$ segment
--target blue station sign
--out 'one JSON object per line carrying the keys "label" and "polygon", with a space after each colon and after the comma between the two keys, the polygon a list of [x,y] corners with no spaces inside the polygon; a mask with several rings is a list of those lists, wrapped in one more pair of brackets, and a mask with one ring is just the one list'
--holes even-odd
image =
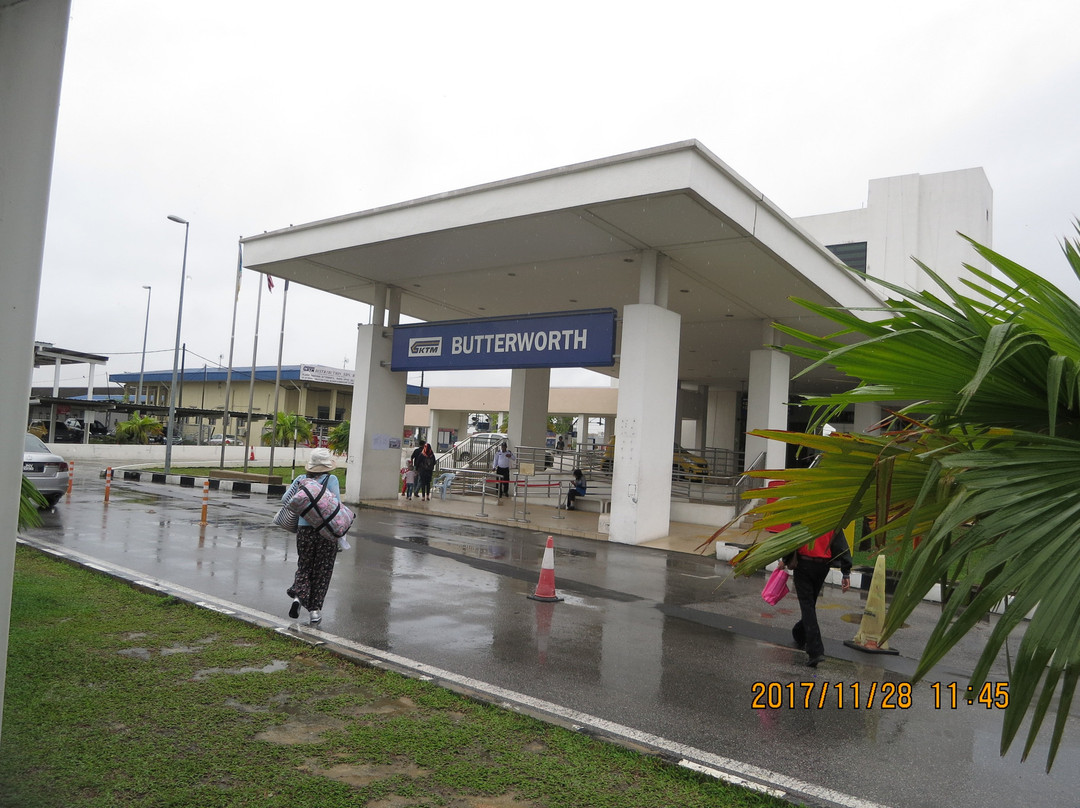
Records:
{"label": "blue station sign", "polygon": [[391,369],[395,371],[502,369],[542,367],[608,367],[614,365],[616,309],[607,308],[509,317],[447,321],[394,326]]}

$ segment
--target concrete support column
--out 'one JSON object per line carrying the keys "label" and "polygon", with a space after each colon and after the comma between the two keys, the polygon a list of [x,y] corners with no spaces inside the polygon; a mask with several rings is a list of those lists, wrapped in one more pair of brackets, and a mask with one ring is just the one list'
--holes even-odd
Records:
{"label": "concrete support column", "polygon": [[401,452],[400,442],[404,420],[406,393],[406,374],[390,371],[392,339],[384,334],[383,325],[361,325],[358,329],[355,379],[353,392],[346,492],[346,499],[354,503],[366,499],[388,499],[397,497]]}
{"label": "concrete support column", "polygon": [[5,346],[0,362],[6,382],[0,386],[0,411],[19,414],[0,423],[0,521],[0,656],[0,704],[2,708],[8,646],[19,499],[13,494],[20,490],[26,415],[31,386],[33,346],[63,63],[70,10],[69,0],[38,0],[31,2],[0,4],[0,164],[2,173],[0,195],[0,275],[4,280],[3,315],[0,319],[0,345]]}
{"label": "concrete support column", "polygon": [[438,431],[442,428],[447,416],[446,411],[431,409],[429,412],[429,420],[427,436],[425,442],[431,443],[434,452],[438,453]]}
{"label": "concrete support column", "polygon": [[641,261],[639,269],[639,303],[653,304],[666,308],[668,300],[668,283],[670,258],[653,250],[646,250],[641,252]]}
{"label": "concrete support column", "polygon": [[736,427],[738,419],[738,408],[739,392],[732,390],[716,390],[710,389],[708,393],[708,400],[707,431],[705,437],[705,443],[708,447],[726,449],[734,451],[737,447],[737,438]]}
{"label": "concrete support column", "polygon": [[[747,408],[747,432],[757,429],[785,430],[788,425],[788,409],[790,369],[790,361],[787,355],[777,351],[763,349],[751,352]],[[765,468],[786,468],[786,445],[776,441],[771,441],[747,434],[744,466],[748,468],[761,453],[765,453]]]}
{"label": "concrete support column", "polygon": [[546,439],[550,382],[550,368],[526,368],[512,370],[511,380],[509,426],[507,435],[511,447],[515,448],[519,446],[544,447]]}
{"label": "concrete support column", "polygon": [[[378,284],[375,289],[374,302],[372,306],[372,325],[377,326],[383,326],[385,321],[386,311],[387,285],[383,284]],[[356,366],[359,367],[359,362]]]}
{"label": "concrete support column", "polygon": [[387,313],[387,325],[392,326],[398,325],[400,321],[401,289],[398,287],[389,287],[387,304],[388,308]]}
{"label": "concrete support column", "polygon": [[[90,423],[94,418],[94,413],[88,410],[84,409],[81,413],[80,419],[84,427],[82,443],[89,444],[90,428]],[[94,387],[95,363],[91,362],[88,367],[87,400],[88,405],[94,401]]]}
{"label": "concrete support column", "polygon": [[870,402],[864,403],[856,403],[854,406],[854,413],[853,432],[867,434],[879,434],[880,430],[873,429],[882,419],[884,414],[880,405]]}
{"label": "concrete support column", "polygon": [[624,306],[621,348],[620,392],[614,432],[617,436],[613,471],[610,540],[636,545],[668,534],[670,522],[671,471],[669,462],[675,426],[675,401],[677,393],[677,370],[680,333],[680,316],[651,303]]}
{"label": "concrete support column", "polygon": [[589,445],[589,420],[587,415],[583,413],[578,415],[578,436],[575,442],[575,445],[580,446],[585,446]]}

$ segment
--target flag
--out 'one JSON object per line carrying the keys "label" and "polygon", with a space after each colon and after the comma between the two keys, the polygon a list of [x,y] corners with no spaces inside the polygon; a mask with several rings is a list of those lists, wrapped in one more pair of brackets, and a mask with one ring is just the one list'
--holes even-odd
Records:
{"label": "flag", "polygon": [[238,298],[240,292],[242,277],[242,244],[238,244],[238,258],[237,263],[236,284],[235,297]]}
{"label": "flag", "polygon": [[273,279],[271,275],[267,274],[267,281],[268,291],[272,292],[274,287],[274,283]]}

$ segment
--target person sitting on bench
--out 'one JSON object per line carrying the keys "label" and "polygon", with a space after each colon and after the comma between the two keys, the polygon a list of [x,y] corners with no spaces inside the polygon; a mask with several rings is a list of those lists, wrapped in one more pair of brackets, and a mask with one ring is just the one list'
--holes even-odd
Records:
{"label": "person sitting on bench", "polygon": [[567,495],[567,510],[575,510],[574,503],[576,497],[586,495],[587,485],[580,468],[573,470],[573,480],[570,485]]}

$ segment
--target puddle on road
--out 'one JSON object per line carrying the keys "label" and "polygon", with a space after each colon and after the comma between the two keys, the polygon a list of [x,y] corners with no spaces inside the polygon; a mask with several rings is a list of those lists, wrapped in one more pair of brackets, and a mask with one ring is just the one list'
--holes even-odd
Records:
{"label": "puddle on road", "polygon": [[505,543],[495,543],[479,544],[461,539],[442,537],[435,538],[424,536],[399,536],[398,538],[413,544],[429,547],[458,555],[474,558],[485,559],[503,559],[509,554]]}

